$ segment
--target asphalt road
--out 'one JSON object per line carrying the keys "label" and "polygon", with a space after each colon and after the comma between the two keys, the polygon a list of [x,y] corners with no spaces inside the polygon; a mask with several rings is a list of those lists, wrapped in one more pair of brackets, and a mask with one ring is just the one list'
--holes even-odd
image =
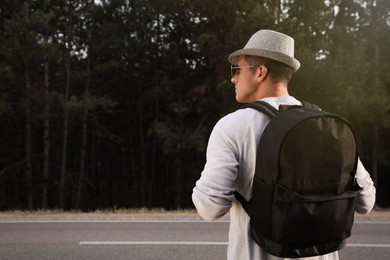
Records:
{"label": "asphalt road", "polygon": [[[19,216],[0,214],[0,259],[185,259],[210,259],[214,260],[226,259],[228,220],[210,223],[202,221],[195,215],[166,214],[148,215],[113,215],[97,214],[34,216],[23,215]],[[390,259],[390,219],[388,215],[358,217],[355,223],[352,236],[347,242],[347,247],[340,252],[340,259],[352,260],[367,259],[385,260]]]}

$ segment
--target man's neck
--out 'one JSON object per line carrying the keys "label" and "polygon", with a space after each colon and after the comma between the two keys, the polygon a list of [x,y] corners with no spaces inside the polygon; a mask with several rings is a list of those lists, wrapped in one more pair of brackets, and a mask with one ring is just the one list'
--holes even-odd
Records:
{"label": "man's neck", "polygon": [[267,97],[272,97],[289,96],[288,89],[286,84],[282,82],[278,82],[280,83],[266,84],[260,87],[258,94],[259,99]]}

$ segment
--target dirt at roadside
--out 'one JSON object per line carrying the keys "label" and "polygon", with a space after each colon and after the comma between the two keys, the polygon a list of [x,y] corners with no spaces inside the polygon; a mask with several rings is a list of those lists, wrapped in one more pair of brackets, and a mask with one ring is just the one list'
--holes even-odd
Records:
{"label": "dirt at roadside", "polygon": [[355,214],[358,217],[377,217],[390,218],[390,209],[375,209],[372,211],[367,215]]}
{"label": "dirt at roadside", "polygon": [[[70,213],[62,212],[64,213],[26,212],[0,212],[0,221],[83,221],[87,222],[100,221],[202,221],[202,219],[195,211],[183,213],[177,212],[168,212],[170,211],[162,213],[102,213],[98,212],[88,213]],[[360,220],[373,220],[386,219],[388,222],[390,218],[390,209],[375,209],[367,215],[355,214],[355,219]],[[229,214],[223,217],[219,221],[229,221]]]}

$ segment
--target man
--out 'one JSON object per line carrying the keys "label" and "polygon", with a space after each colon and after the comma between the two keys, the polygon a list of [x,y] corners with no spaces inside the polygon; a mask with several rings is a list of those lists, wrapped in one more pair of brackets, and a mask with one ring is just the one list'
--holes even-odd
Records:
{"label": "man", "polygon": [[[264,114],[250,108],[238,110],[222,118],[215,126],[210,136],[207,151],[207,162],[201,176],[193,190],[192,198],[199,214],[207,221],[213,221],[230,212],[229,245],[227,255],[227,259],[280,259],[265,252],[252,240],[249,234],[249,217],[239,202],[235,200],[234,194],[236,190],[248,200],[252,197],[252,182],[255,170],[256,154],[258,144],[262,133],[269,120]],[[229,60],[232,64],[232,83],[235,84],[236,100],[241,103],[247,103],[262,100],[277,108],[282,104],[289,105],[301,105],[301,102],[288,94],[288,83],[292,75],[300,66],[299,61],[294,58],[294,39],[284,34],[269,30],[260,30],[253,35],[244,48],[230,54]],[[369,213],[375,204],[375,188],[368,173],[359,160],[356,178],[362,189],[357,200],[356,211],[365,214]],[[328,254],[304,259],[338,259],[338,252]]]}

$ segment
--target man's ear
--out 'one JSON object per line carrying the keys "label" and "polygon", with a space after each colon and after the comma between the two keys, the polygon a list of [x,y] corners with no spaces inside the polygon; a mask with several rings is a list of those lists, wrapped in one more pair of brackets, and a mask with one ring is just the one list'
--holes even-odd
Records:
{"label": "man's ear", "polygon": [[264,79],[267,73],[267,68],[265,66],[261,65],[258,67],[258,78],[262,80]]}

